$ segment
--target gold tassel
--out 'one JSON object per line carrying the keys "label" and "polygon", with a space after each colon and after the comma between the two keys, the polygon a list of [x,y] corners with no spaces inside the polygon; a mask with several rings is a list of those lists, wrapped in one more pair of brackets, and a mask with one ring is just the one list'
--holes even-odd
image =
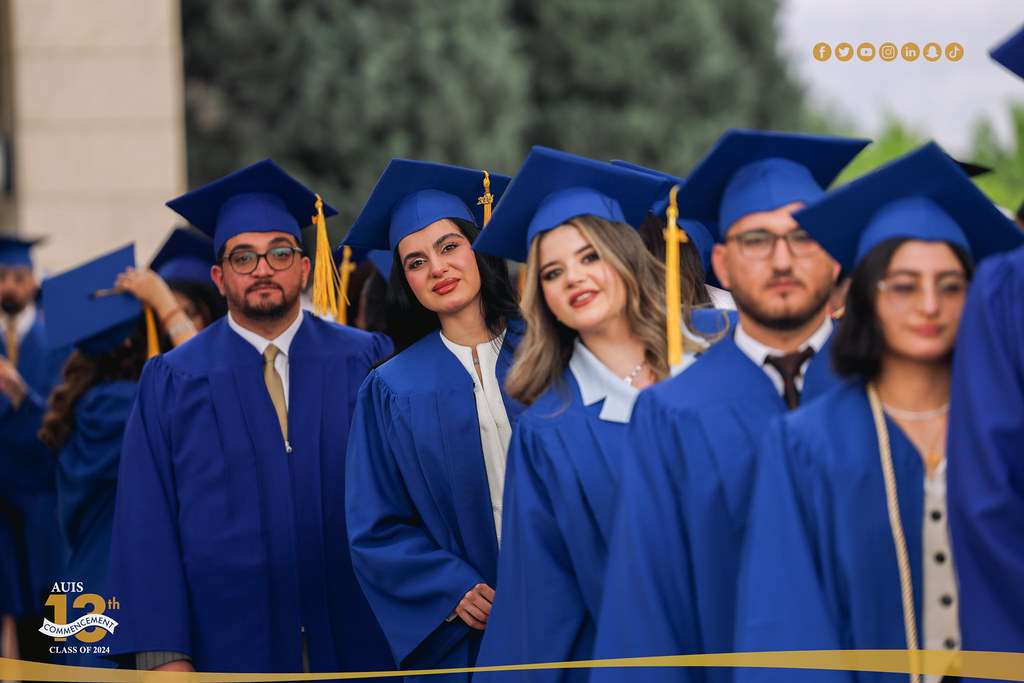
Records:
{"label": "gold tassel", "polygon": [[352,272],[357,268],[351,261],[351,256],[352,252],[351,247],[345,245],[342,251],[343,255],[342,262],[339,269],[341,297],[339,302],[337,320],[338,323],[347,325],[347,308],[349,304],[347,297],[347,293]]}
{"label": "gold tassel", "polygon": [[334,262],[326,231],[325,219],[322,198],[317,193],[315,206],[318,213],[312,219],[316,226],[316,261],[314,271],[313,308],[314,315],[323,316],[329,312],[339,319],[345,314],[339,314],[339,298],[348,303],[344,291],[338,295],[340,278]]}
{"label": "gold tassel", "polygon": [[147,359],[152,358],[160,354],[160,349],[154,310],[149,306],[144,304],[143,309],[145,320],[147,336]]}
{"label": "gold tassel", "polygon": [[682,308],[680,288],[680,244],[690,241],[686,232],[678,227],[677,222],[679,213],[676,198],[680,186],[676,185],[670,190],[670,201],[666,212],[667,218],[667,227],[664,232],[666,243],[666,293],[668,356],[670,365],[679,365],[682,360],[682,334],[680,317]]}
{"label": "gold tassel", "polygon": [[479,197],[478,200],[477,205],[484,205],[483,228],[487,225],[490,219],[493,200],[493,196],[489,190],[490,186],[489,173],[484,169],[484,181],[483,179],[484,192],[483,196]]}

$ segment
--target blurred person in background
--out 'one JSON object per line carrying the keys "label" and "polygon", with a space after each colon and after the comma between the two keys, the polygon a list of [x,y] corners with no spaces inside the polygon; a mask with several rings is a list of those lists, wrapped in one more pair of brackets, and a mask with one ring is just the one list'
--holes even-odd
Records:
{"label": "blurred person in background", "polygon": [[[39,439],[56,453],[57,515],[69,558],[59,577],[63,580],[80,582],[84,593],[110,597],[105,587],[118,469],[125,426],[142,367],[151,355],[193,338],[197,330],[160,276],[149,270],[135,271],[131,246],[99,258],[45,282],[43,288],[48,301],[47,332],[50,338],[75,349],[63,369],[62,380],[51,395]],[[57,656],[56,661],[69,665],[111,667],[112,661],[79,651]],[[148,339],[147,323],[139,303],[149,306],[161,326],[158,340]],[[103,629],[91,629],[76,640],[68,639],[67,644],[97,643]],[[94,292],[112,287],[110,296],[96,297]]]}
{"label": "blurred person in background", "polygon": [[[946,494],[946,441],[952,355],[975,261],[1024,243],[1024,237],[939,147],[932,143],[838,189],[794,215],[797,221],[851,273],[850,295],[830,348],[836,370],[847,382],[773,424],[762,444],[738,599],[737,651],[812,650],[960,650],[959,601],[955,569],[961,557],[960,548],[950,548]],[[766,669],[740,669],[736,679],[744,681],[898,681],[906,676],[865,672],[800,672]],[[938,683],[942,675],[927,675],[923,680]]]}

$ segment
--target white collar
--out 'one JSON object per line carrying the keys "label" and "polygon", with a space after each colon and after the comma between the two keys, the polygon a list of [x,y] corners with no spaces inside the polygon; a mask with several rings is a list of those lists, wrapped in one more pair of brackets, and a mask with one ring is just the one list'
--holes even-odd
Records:
{"label": "white collar", "polygon": [[[787,355],[782,351],[766,345],[750,337],[743,328],[741,323],[737,323],[734,335],[734,341],[737,347],[759,367],[763,366],[766,358],[771,355]],[[826,315],[822,324],[796,350],[801,351],[808,347],[814,348],[815,353],[820,351],[832,333],[833,325],[831,318]]]}
{"label": "white collar", "polygon": [[[27,335],[35,322],[37,310],[34,303],[29,302],[22,310],[14,316],[15,324],[15,329],[19,342]],[[7,314],[3,314],[0,318],[4,324],[0,334],[6,335]]]}
{"label": "white collar", "polygon": [[304,312],[300,309],[299,313],[294,321],[275,339],[269,340],[258,334],[243,327],[235,321],[229,312],[227,316],[228,326],[257,350],[261,356],[267,347],[272,343],[279,349],[280,353],[287,357],[289,353],[290,345],[304,318]]}
{"label": "white collar", "polygon": [[599,401],[604,400],[599,419],[610,422],[628,423],[639,390],[628,384],[609,369],[588,349],[577,336],[574,342],[574,350],[569,362],[569,367],[580,388],[581,397],[585,406],[589,406]]}

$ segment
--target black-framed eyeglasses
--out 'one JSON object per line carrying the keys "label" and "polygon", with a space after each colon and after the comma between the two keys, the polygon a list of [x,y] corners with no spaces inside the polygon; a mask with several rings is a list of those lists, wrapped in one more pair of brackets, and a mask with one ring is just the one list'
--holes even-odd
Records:
{"label": "black-framed eyeglasses", "polygon": [[767,259],[774,253],[778,240],[785,240],[793,257],[799,257],[812,255],[820,251],[820,246],[804,229],[796,229],[783,234],[777,234],[764,230],[754,230],[735,235],[729,236],[725,239],[736,241],[742,256],[753,259]]}
{"label": "black-framed eyeglasses", "polygon": [[302,248],[291,246],[280,246],[271,249],[261,254],[251,250],[242,250],[234,251],[223,257],[222,261],[228,261],[235,272],[243,275],[251,273],[257,268],[260,258],[264,258],[270,268],[276,271],[286,270],[292,266],[296,252],[302,254]]}

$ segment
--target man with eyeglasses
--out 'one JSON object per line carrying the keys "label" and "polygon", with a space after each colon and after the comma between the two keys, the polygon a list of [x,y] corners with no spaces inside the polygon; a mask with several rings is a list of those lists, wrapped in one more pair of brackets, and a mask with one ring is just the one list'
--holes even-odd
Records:
{"label": "man with eyeglasses", "polygon": [[[711,260],[717,276],[734,297],[740,323],[686,371],[640,394],[629,426],[635,453],[624,459],[622,491],[608,553],[609,558],[595,656],[605,658],[731,652],[740,557],[755,470],[757,444],[771,419],[835,383],[824,348],[833,328],[825,309],[839,266],[797,224],[791,213],[824,194],[824,189],[868,142],[830,137],[751,131],[728,131],[694,169],[678,192],[679,216],[719,227]],[[705,678],[730,681],[730,669],[684,670],[686,669],[595,669],[594,680]]]}
{"label": "man with eyeglasses", "polygon": [[321,206],[326,216],[337,212],[267,159],[168,202],[169,206],[213,238],[217,262],[210,274],[228,304],[228,315],[174,351],[154,359],[145,367],[125,433],[118,487],[107,594],[109,615],[120,624],[103,642],[112,655],[128,655],[138,669],[235,672],[319,672],[381,670],[392,667],[386,641],[353,575],[346,538],[343,499],[346,443],[357,391],[372,364],[392,352],[387,338],[324,321],[302,311],[298,299],[312,268],[300,245],[301,233]]}

